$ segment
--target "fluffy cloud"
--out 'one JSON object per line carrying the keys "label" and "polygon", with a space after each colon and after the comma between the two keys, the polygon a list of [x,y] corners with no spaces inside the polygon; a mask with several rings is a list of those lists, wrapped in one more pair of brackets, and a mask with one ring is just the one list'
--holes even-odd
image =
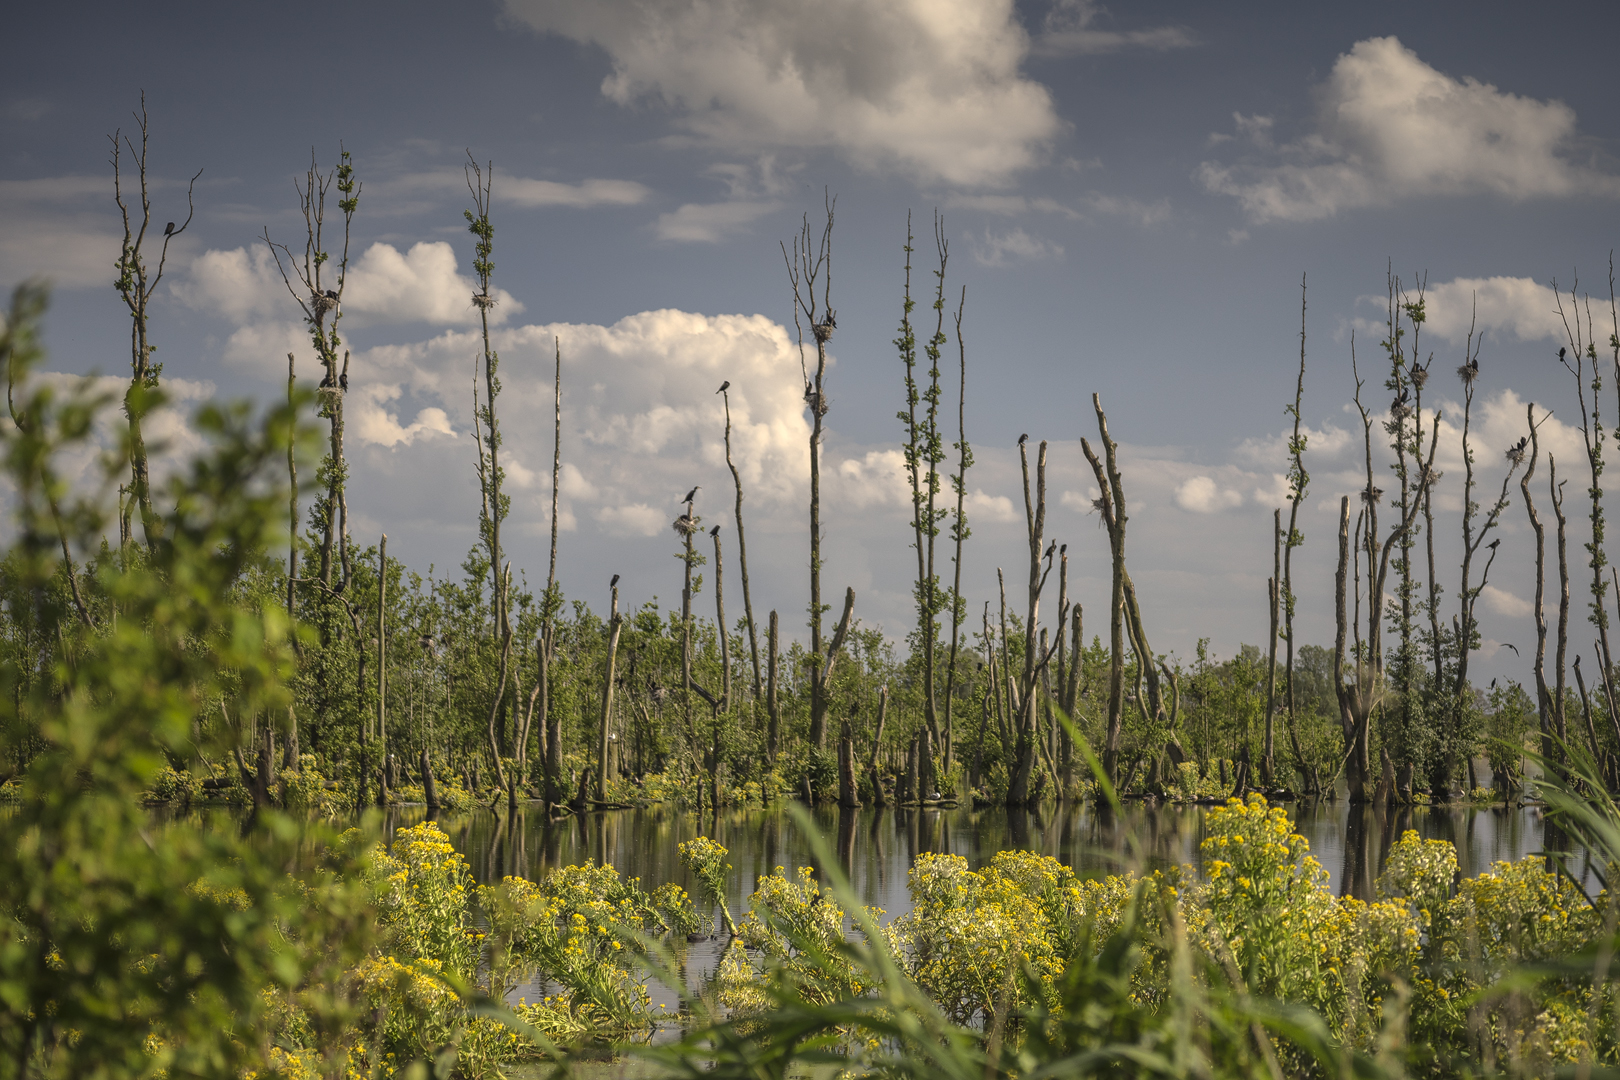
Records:
{"label": "fluffy cloud", "polygon": [[1208,476],[1200,475],[1189,478],[1176,488],[1175,497],[1177,505],[1190,512],[1206,514],[1241,506],[1245,498],[1241,492],[1220,487],[1214,479]]}
{"label": "fluffy cloud", "polygon": [[1465,342],[1471,327],[1478,333],[1489,331],[1510,333],[1519,341],[1563,338],[1565,327],[1558,314],[1559,302],[1551,287],[1526,278],[1496,276],[1488,278],[1461,278],[1430,286],[1426,292],[1426,330],[1439,335],[1454,343]]}
{"label": "fluffy cloud", "polygon": [[1054,241],[1040,239],[1031,235],[1020,227],[998,234],[986,229],[981,237],[970,237],[974,259],[981,265],[989,267],[1003,267],[1019,262],[1061,258],[1065,249]]}
{"label": "fluffy cloud", "polygon": [[1271,143],[1271,118],[1237,116],[1240,133],[1254,149],[1254,158],[1236,166],[1205,161],[1197,173],[1208,190],[1237,198],[1252,222],[1320,220],[1347,209],[1389,204],[1400,199],[1433,195],[1493,194],[1514,200],[1587,194],[1620,197],[1620,179],[1577,163],[1570,154],[1576,135],[1575,112],[1565,103],[1521,97],[1468,77],[1457,79],[1436,70],[1393,37],[1363,40],[1338,59],[1320,93],[1314,132],[1281,147]]}
{"label": "fluffy cloud", "polygon": [[681,129],[698,140],[731,148],[829,147],[866,168],[898,168],[925,180],[965,185],[1001,184],[1038,161],[1042,149],[1061,128],[1047,89],[1018,73],[1030,45],[1010,0],[837,0],[816,4],[781,4],[750,0],[710,3],[693,0],[654,4],[633,0],[603,0],[585,5],[566,0],[506,0],[507,13],[523,25],[605,48],[614,65],[601,90],[619,105],[654,97],[676,112]]}
{"label": "fluffy cloud", "polygon": [[[384,321],[429,323],[443,325],[474,325],[479,314],[469,298],[477,289],[472,279],[458,272],[456,251],[448,242],[419,242],[403,253],[389,244],[375,243],[352,264],[344,290],[344,317],[360,325]],[[236,322],[287,318],[297,312],[269,250],[262,247],[210,250],[194,260],[186,277],[172,285],[175,296],[194,309],[209,311]],[[523,308],[504,290],[496,289],[491,321],[498,324]]]}

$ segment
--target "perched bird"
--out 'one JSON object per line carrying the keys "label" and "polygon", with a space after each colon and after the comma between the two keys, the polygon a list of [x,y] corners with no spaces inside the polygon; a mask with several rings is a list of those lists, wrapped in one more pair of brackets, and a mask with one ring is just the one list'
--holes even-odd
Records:
{"label": "perched bird", "polygon": [[422,634],[419,640],[419,643],[423,650],[431,655],[434,654],[437,643],[432,634]]}
{"label": "perched bird", "polygon": [[1560,361],[1564,361],[1566,357],[1566,350],[1564,347],[1560,347],[1558,354],[1558,358]]}
{"label": "perched bird", "polygon": [[716,393],[719,394],[724,392],[729,389],[730,384],[729,380],[725,380]]}
{"label": "perched bird", "polygon": [[1054,540],[1049,546],[1043,556],[1043,559],[1050,560],[1057,548],[1057,542]]}
{"label": "perched bird", "polygon": [[1498,539],[1494,540],[1487,546],[1494,551],[1499,545],[1501,541],[1499,537]]}
{"label": "perched bird", "polygon": [[696,494],[700,489],[700,485],[694,485],[694,487],[687,493],[682,502],[689,504],[693,502]]}
{"label": "perched bird", "polygon": [[711,537],[717,537],[720,530],[720,525],[716,524],[710,531]]}
{"label": "perched bird", "polygon": [[1018,441],[1018,445],[1022,446],[1027,443],[1029,437],[1027,433],[1019,435]]}
{"label": "perched bird", "polygon": [[1059,551],[1060,555],[1066,554],[1067,544],[1065,543],[1060,546]]}
{"label": "perched bird", "polygon": [[348,376],[346,371],[339,375],[339,387],[341,391],[346,392],[348,388]]}
{"label": "perched bird", "polygon": [[1497,684],[1497,679],[1493,678],[1490,684],[1490,689],[1495,689]]}
{"label": "perched bird", "polygon": [[333,385],[333,380],[329,371],[318,386],[322,389],[330,389]]}
{"label": "perched bird", "polygon": [[610,588],[616,587],[620,579],[620,574],[614,574],[611,579],[610,584]]}
{"label": "perched bird", "polygon": [[164,232],[165,237],[173,234],[175,230],[175,222],[172,221],[167,223]]}
{"label": "perched bird", "polygon": [[325,291],[325,296],[330,299],[335,300],[339,299],[338,294],[335,290],[329,289]]}

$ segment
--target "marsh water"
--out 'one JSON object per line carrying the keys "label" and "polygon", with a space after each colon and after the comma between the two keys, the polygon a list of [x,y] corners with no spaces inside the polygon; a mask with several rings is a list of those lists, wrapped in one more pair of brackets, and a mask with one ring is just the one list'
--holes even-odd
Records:
{"label": "marsh water", "polygon": [[[1207,807],[1129,801],[1116,813],[1083,803],[1027,811],[969,807],[926,809],[817,807],[809,812],[826,855],[842,866],[863,902],[884,910],[884,922],[908,911],[907,872],[918,854],[957,853],[978,869],[1003,849],[1026,849],[1053,857],[1088,878],[1126,870],[1197,862]],[[821,868],[811,838],[784,808],[733,810],[702,816],[665,807],[587,813],[550,820],[537,805],[510,817],[484,812],[437,819],[482,883],[513,874],[534,880],[551,868],[590,861],[610,864],[650,889],[671,880],[699,895],[676,850],[680,842],[705,834],[729,848],[728,893],[733,917],[740,922],[757,878],[782,867],[791,875],[800,865]],[[1512,861],[1545,849],[1568,850],[1556,826],[1548,827],[1540,807],[1421,806],[1380,811],[1342,801],[1286,803],[1295,826],[1326,871],[1333,892],[1370,899],[1387,850],[1407,830],[1455,844],[1462,874],[1476,875],[1498,861]],[[700,981],[718,961],[723,941],[693,944],[685,954],[687,978]],[[422,822],[425,808],[404,806],[389,813],[389,831]],[[1595,889],[1593,870],[1578,851],[1567,860],[1571,873]],[[656,987],[654,1000],[675,1008],[677,995]],[[519,987],[518,995],[537,996],[542,987]]]}

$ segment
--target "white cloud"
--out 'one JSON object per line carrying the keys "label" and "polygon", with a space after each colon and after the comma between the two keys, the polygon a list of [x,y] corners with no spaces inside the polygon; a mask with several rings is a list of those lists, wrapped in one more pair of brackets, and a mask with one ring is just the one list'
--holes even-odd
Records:
{"label": "white cloud", "polygon": [[652,4],[634,0],[506,0],[507,13],[527,26],[605,48],[614,68],[602,85],[603,94],[623,106],[654,98],[675,112],[680,129],[700,140],[720,146],[765,150],[775,147],[834,148],[861,167],[901,169],[923,179],[962,185],[1001,184],[1034,163],[1061,126],[1046,88],[1018,73],[1030,45],[1010,0],[832,0],[815,4],[781,4],[758,0],[707,3],[694,0]]}
{"label": "white cloud", "polygon": [[1061,258],[1064,254],[1064,248],[1054,241],[1045,240],[1032,236],[1020,227],[998,234],[986,229],[981,237],[971,237],[975,262],[988,267],[1004,267],[1016,262]]}
{"label": "white cloud", "polygon": [[1099,15],[1107,14],[1107,10],[1096,0],[1055,0],[1044,21],[1043,32],[1035,44],[1037,54],[1053,56],[1098,54],[1133,49],[1163,51],[1192,47],[1198,43],[1195,35],[1186,27],[1170,26],[1131,30],[1103,29],[1095,25]]}
{"label": "white cloud", "polygon": [[1213,513],[1242,505],[1244,498],[1241,492],[1222,488],[1211,477],[1202,475],[1189,478],[1176,488],[1175,494],[1176,504],[1185,510],[1197,513]]}
{"label": "white cloud", "polygon": [[599,508],[594,516],[611,535],[652,537],[671,525],[676,514],[664,512],[642,503],[621,506],[607,506]]}
{"label": "white cloud", "polygon": [[975,521],[987,521],[1001,523],[1017,520],[1018,514],[1011,499],[1006,496],[992,496],[979,489],[974,489],[968,493],[964,501],[964,510],[971,525]]}
{"label": "white cloud", "polygon": [[713,204],[684,204],[675,211],[661,214],[656,225],[657,236],[661,239],[675,241],[717,242],[744,229],[758,219],[776,210],[780,204],[774,201],[735,201]]}
{"label": "white cloud", "polygon": [[[592,178],[575,183],[569,183],[511,176],[499,172],[493,179],[492,197],[497,215],[502,204],[510,204],[524,209],[554,207],[582,209],[604,206],[638,205],[651,195],[651,190],[639,182],[616,179]],[[381,182],[380,186],[388,193],[439,192],[467,195],[468,191],[465,172],[455,169],[439,169],[410,174]]]}
{"label": "white cloud", "polygon": [[852,506],[863,509],[875,506],[910,506],[911,492],[903,454],[897,448],[868,451],[862,458],[847,458],[839,463],[837,471],[841,494]]}
{"label": "white cloud", "polygon": [[1490,610],[1500,615],[1516,618],[1522,618],[1530,615],[1533,610],[1533,603],[1488,583],[1481,591],[1481,598]]}
{"label": "white cloud", "polygon": [[[474,325],[479,315],[470,298],[477,287],[471,278],[458,273],[456,250],[446,241],[416,243],[404,254],[390,244],[375,243],[352,264],[344,290],[344,317],[362,325],[379,321],[422,322],[443,325]],[[235,322],[296,317],[298,311],[267,248],[259,246],[252,249],[210,250],[194,260],[187,275],[171,286],[176,297],[194,309],[210,311]],[[497,288],[490,321],[497,325],[524,308],[504,290]]]}
{"label": "white cloud", "polygon": [[401,425],[396,414],[387,410],[386,403],[401,398],[401,389],[396,385],[373,385],[359,388],[347,398],[356,437],[363,442],[385,447],[410,444],[423,436],[442,435],[454,438],[456,434],[445,411],[437,406],[420,409],[414,421],[407,425]]}
{"label": "white cloud", "polygon": [[1270,143],[1270,118],[1238,118],[1240,131],[1263,154],[1236,166],[1204,161],[1197,174],[1210,191],[1236,197],[1252,222],[1320,220],[1347,209],[1384,205],[1407,198],[1435,195],[1492,194],[1515,200],[1583,194],[1620,197],[1620,179],[1575,162],[1570,154],[1576,138],[1576,113],[1562,102],[1520,97],[1469,77],[1454,78],[1431,67],[1392,36],[1361,41],[1339,59],[1320,90],[1315,130],[1296,141],[1274,149]]}
{"label": "white cloud", "polygon": [[27,278],[40,276],[61,287],[110,286],[114,280],[113,265],[119,253],[121,232],[115,231],[116,219],[112,209],[110,178],[104,177],[66,176],[25,180],[0,181],[0,287],[7,288]]}
{"label": "white cloud", "polygon": [[1426,329],[1456,343],[1465,341],[1472,323],[1476,333],[1495,330],[1510,333],[1519,341],[1563,338],[1564,326],[1557,312],[1558,300],[1550,286],[1539,284],[1531,279],[1497,276],[1488,278],[1461,278],[1430,286],[1426,292]]}

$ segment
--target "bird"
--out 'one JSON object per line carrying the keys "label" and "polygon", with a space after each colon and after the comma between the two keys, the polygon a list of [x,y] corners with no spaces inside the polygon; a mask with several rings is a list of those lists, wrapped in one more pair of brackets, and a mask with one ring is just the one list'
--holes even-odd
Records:
{"label": "bird", "polygon": [[1501,541],[1500,538],[1494,540],[1487,546],[1494,551],[1499,545]]}
{"label": "bird", "polygon": [[436,641],[432,634],[422,634],[419,640],[420,646],[427,652],[431,654],[435,652]]}
{"label": "bird", "polygon": [[1066,543],[1060,546],[1059,551],[1060,555],[1066,555],[1067,545]]}
{"label": "bird", "polygon": [[684,514],[672,523],[673,530],[680,536],[687,537],[697,529],[697,523],[690,515]]}
{"label": "bird", "polygon": [[1027,433],[1019,435],[1018,441],[1018,445],[1022,446],[1027,443],[1029,437]]}
{"label": "bird", "polygon": [[328,298],[334,300],[338,300],[339,296],[335,290],[329,289],[326,290],[324,295]]}
{"label": "bird", "polygon": [[348,388],[348,376],[346,371],[339,375],[339,387],[341,391],[346,392]]}
{"label": "bird", "polygon": [[1560,347],[1558,354],[1558,358],[1560,361],[1564,361],[1566,357],[1566,350],[1564,347]]}
{"label": "bird", "polygon": [[720,530],[720,525],[716,524],[710,531],[711,537],[717,537]]}
{"label": "bird", "polygon": [[729,389],[730,384],[729,380],[725,380],[716,393],[719,394],[723,393]]}
{"label": "bird", "polygon": [[694,485],[694,486],[681,501],[690,505],[695,499],[696,494],[700,489],[700,485]]}
{"label": "bird", "polygon": [[167,223],[164,231],[164,235],[169,236],[173,234],[175,230],[175,222],[171,221]]}
{"label": "bird", "polygon": [[1497,679],[1494,677],[1491,681],[1490,686],[1491,689],[1495,689],[1497,684]]}
{"label": "bird", "polygon": [[1504,647],[1511,649],[1515,652],[1516,656],[1519,655],[1519,651],[1515,646],[1510,643],[1502,643]]}
{"label": "bird", "polygon": [[333,385],[333,380],[329,371],[318,386],[322,389],[330,389]]}
{"label": "bird", "polygon": [[1056,541],[1054,540],[1049,546],[1043,556],[1043,559],[1050,560],[1058,546]]}
{"label": "bird", "polygon": [[610,588],[616,587],[620,579],[620,574],[614,574],[611,579],[610,584]]}

